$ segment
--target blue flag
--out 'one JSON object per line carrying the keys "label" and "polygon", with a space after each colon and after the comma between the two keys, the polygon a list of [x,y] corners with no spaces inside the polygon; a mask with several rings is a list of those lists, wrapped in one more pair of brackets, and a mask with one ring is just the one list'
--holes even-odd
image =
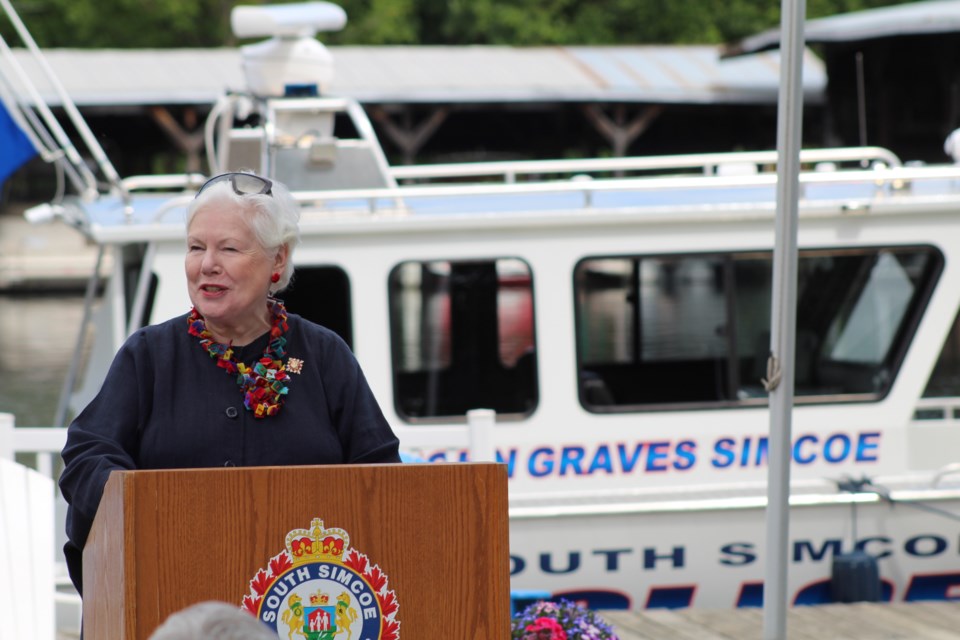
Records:
{"label": "blue flag", "polygon": [[36,150],[26,135],[8,113],[4,105],[0,101],[0,185],[22,165],[36,154]]}

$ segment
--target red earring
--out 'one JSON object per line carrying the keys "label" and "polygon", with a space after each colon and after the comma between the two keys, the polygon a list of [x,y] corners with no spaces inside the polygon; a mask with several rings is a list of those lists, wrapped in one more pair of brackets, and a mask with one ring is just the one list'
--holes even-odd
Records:
{"label": "red earring", "polygon": [[271,283],[275,283],[279,282],[280,278],[280,274],[278,273],[273,273],[271,277]]}

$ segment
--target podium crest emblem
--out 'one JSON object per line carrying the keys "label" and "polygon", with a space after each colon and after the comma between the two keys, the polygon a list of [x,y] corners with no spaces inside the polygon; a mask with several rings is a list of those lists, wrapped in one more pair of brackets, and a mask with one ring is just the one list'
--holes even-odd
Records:
{"label": "podium crest emblem", "polygon": [[268,566],[259,570],[249,583],[250,593],[243,598],[242,607],[276,632],[279,638],[286,640],[399,640],[400,621],[396,618],[399,607],[395,592],[389,589],[387,576],[361,552],[351,547],[349,534],[341,528],[325,528],[322,519],[314,518],[309,529],[295,529],[286,534],[285,549],[269,560]]}

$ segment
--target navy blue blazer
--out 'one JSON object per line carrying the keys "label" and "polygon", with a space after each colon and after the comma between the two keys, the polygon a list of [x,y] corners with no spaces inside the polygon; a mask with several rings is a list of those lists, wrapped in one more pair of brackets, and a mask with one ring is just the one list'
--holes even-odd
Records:
{"label": "navy blue blazer", "polygon": [[[70,425],[62,455],[65,466],[58,484],[69,505],[66,525],[68,540],[64,550],[71,579],[82,594],[81,554],[109,475],[113,470],[399,462],[398,440],[385,419],[351,350],[338,335],[295,314],[289,314],[286,356],[303,361],[302,372],[291,374],[283,404],[277,415],[259,419],[244,407],[242,393],[234,375],[219,367],[187,329],[187,315],[135,331],[117,353],[99,393]],[[261,357],[269,337],[267,333],[252,344],[235,349],[235,359],[250,364]]]}

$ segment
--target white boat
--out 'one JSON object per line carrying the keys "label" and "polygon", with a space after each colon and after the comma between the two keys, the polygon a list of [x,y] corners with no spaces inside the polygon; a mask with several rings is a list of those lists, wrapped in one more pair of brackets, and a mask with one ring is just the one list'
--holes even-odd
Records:
{"label": "white boat", "polygon": [[[362,108],[355,101],[325,96],[323,82],[332,64],[321,44],[279,35],[244,51],[249,90],[223,96],[207,126],[210,174],[247,167],[288,184],[304,207],[294,286],[283,295],[290,310],[335,329],[350,343],[410,460],[498,459],[509,471],[512,588],[572,598],[596,608],[759,607],[762,595],[769,411],[766,395],[777,155],[774,151],[656,157],[390,167]],[[801,153],[797,341],[795,376],[788,588],[792,604],[814,604],[849,597],[839,559],[863,551],[877,562],[881,600],[960,599],[960,325],[960,166],[907,164],[883,148],[807,149]],[[102,248],[110,266],[102,303],[91,307],[94,347],[71,406],[76,411],[95,393],[114,353],[130,331],[184,313],[189,304],[183,278],[184,210],[206,175],[115,178],[102,158],[110,189],[97,189],[67,153],[61,159],[79,194],[29,211],[30,218],[60,218]],[[244,8],[234,22],[244,37],[263,36],[297,12]],[[339,13],[323,3],[309,3],[310,29],[336,26]]]}

